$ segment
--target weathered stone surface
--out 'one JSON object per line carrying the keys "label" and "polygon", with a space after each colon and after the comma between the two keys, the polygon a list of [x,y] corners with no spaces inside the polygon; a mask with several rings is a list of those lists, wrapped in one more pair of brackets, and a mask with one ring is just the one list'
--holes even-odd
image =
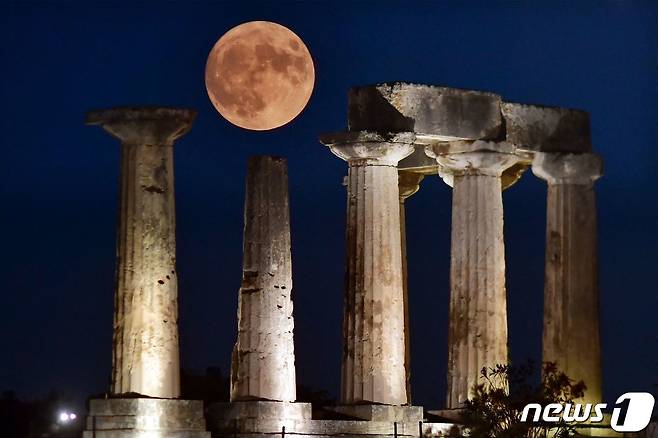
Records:
{"label": "weathered stone surface", "polygon": [[121,167],[120,200],[117,246],[117,264],[114,321],[112,385],[113,394],[134,393],[154,397],[171,398],[179,396],[179,366],[177,288],[175,257],[175,214],[173,164],[173,142],[190,128],[195,112],[191,110],[164,108],[118,108],[88,113],[87,123],[99,125],[121,141]]}
{"label": "weathered stone surface", "polygon": [[210,433],[205,431],[205,423],[203,407],[203,402],[199,401],[166,399],[130,398],[118,399],[91,399],[89,405],[89,415],[86,422],[86,429],[82,437],[132,438],[137,437],[153,437],[210,438]]}
{"label": "weathered stone surface", "polygon": [[497,139],[502,133],[501,100],[499,96],[491,93],[427,85],[396,82],[352,88],[349,93],[348,121],[349,131],[414,132],[420,137],[427,136],[444,140],[463,139]]}
{"label": "weathered stone surface", "polygon": [[330,410],[353,418],[367,421],[386,422],[399,422],[416,423],[423,420],[423,408],[419,406],[401,406],[379,405],[365,404],[367,405],[359,405],[337,406],[329,408]]}
{"label": "weathered stone surface", "polygon": [[572,109],[531,105],[507,102],[503,102],[501,108],[505,122],[506,140],[517,145],[520,149],[542,152],[587,152],[591,151],[589,116],[587,112]]}
{"label": "weathered stone surface", "polygon": [[238,301],[238,335],[232,360],[231,385],[231,401],[246,400],[261,400],[294,401],[296,397],[296,386],[293,332],[292,273],[287,165],[286,159],[267,156],[256,156],[249,159],[247,172],[245,212],[243,276]]}
{"label": "weathered stone surface", "polygon": [[275,402],[272,401],[246,401],[242,402],[220,403],[211,404],[207,411],[209,425],[209,429],[214,430],[229,430],[235,427],[236,421],[254,420],[283,421],[293,421],[310,420],[312,416],[312,407],[310,403]]}
{"label": "weathered stone surface", "polygon": [[196,116],[196,111],[190,109],[159,107],[119,107],[103,110],[91,111],[87,113],[85,122],[89,125],[98,125],[102,127],[125,144],[154,145],[172,145],[174,141],[189,131]]}
{"label": "weathered stone surface", "polygon": [[328,146],[333,154],[351,164],[358,165],[397,166],[398,162],[413,152],[416,138],[415,134],[406,132],[396,133],[382,133],[363,131],[359,132],[340,132],[320,135],[319,141]]}
{"label": "weathered stone surface", "polygon": [[469,397],[483,367],[490,367],[508,363],[506,294],[505,285],[505,263],[501,174],[517,163],[518,159],[506,145],[502,145],[495,151],[496,145],[486,145],[485,149],[476,150],[467,148],[457,153],[443,154],[439,151],[428,151],[434,154],[442,170],[441,176],[445,179],[448,173],[453,189],[452,222],[451,273],[450,277],[451,289],[449,325],[448,384],[447,408],[458,408]]}
{"label": "weathered stone surface", "polygon": [[230,429],[213,430],[213,437],[229,437],[238,436],[242,438],[261,437],[268,435],[282,435],[285,427],[285,435],[292,435],[296,437],[320,438],[341,436],[346,437],[361,437],[380,438],[396,436],[402,437],[437,436],[436,432],[445,432],[454,426],[449,424],[413,422],[374,421],[352,420],[287,420],[259,419],[236,420]]}
{"label": "weathered stone surface", "polygon": [[543,361],[555,362],[560,370],[576,381],[583,380],[587,387],[584,398],[586,403],[597,403],[602,401],[601,382],[601,360],[599,323],[599,295],[597,277],[597,224],[595,195],[592,183],[602,175],[602,160],[595,154],[556,154],[538,153],[532,167],[534,174],[548,182],[547,210],[546,257],[543,347]]}
{"label": "weathered stone surface", "polygon": [[[456,160],[461,161],[460,165],[464,168],[466,172],[478,163],[470,163],[469,160],[479,161],[480,157],[479,152],[490,152],[507,154],[516,156],[516,160],[514,164],[504,169],[501,178],[502,189],[504,190],[516,183],[520,178],[528,167],[527,158],[525,154],[519,153],[518,149],[510,143],[506,142],[500,142],[482,141],[479,140],[475,141],[460,141],[435,143],[425,147],[425,152],[427,156],[437,161],[438,157],[445,161]],[[453,172],[444,170],[442,166],[438,165],[437,171],[446,184],[453,187]],[[487,154],[482,157],[486,158]]]}
{"label": "weathered stone surface", "polygon": [[420,187],[420,182],[425,178],[423,174],[402,171],[398,171],[398,177],[400,208],[400,225],[401,243],[402,265],[402,274],[404,298],[404,316],[405,346],[405,367],[406,385],[407,401],[411,403],[411,359],[410,336],[410,322],[408,292],[407,256],[406,243],[406,225],[405,200],[417,192]]}
{"label": "weathered stone surface", "polygon": [[413,146],[407,142],[375,141],[366,142],[346,136],[347,142],[336,142],[337,136],[323,136],[322,140],[326,142],[332,152],[349,163],[348,180],[347,234],[347,266],[345,308],[343,324],[344,347],[342,364],[341,403],[346,404],[375,403],[397,405],[406,404],[404,313],[398,179],[397,162],[413,151]]}

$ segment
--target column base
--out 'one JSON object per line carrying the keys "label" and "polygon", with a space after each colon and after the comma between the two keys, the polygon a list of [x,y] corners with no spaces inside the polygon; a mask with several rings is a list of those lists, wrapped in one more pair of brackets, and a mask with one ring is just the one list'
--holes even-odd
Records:
{"label": "column base", "polygon": [[326,409],[352,418],[356,420],[360,420],[380,422],[389,422],[416,423],[423,420],[424,415],[422,406],[378,405],[380,404],[365,404],[363,405],[344,405],[324,408]]}
{"label": "column base", "polygon": [[86,419],[86,428],[83,434],[83,438],[209,438],[211,433],[206,431],[203,405],[203,401],[189,400],[146,398],[113,398],[111,399],[94,399],[89,401],[89,414]]}
{"label": "column base", "polygon": [[254,433],[280,433],[283,426],[288,429],[301,422],[312,420],[312,407],[310,403],[305,403],[270,401],[238,401],[229,403],[215,403],[209,406],[207,412],[209,429],[215,434]]}

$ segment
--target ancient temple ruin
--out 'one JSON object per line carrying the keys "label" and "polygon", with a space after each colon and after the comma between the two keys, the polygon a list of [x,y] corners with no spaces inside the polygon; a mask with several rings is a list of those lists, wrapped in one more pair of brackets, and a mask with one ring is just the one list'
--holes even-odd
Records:
{"label": "ancient temple ruin", "polygon": [[[314,418],[309,404],[296,402],[293,305],[287,171],[285,158],[255,157],[248,162],[245,208],[243,271],[239,299],[237,337],[232,359],[231,402],[207,407],[207,428],[216,436],[287,434],[315,436],[440,436],[451,427],[450,414],[468,398],[482,368],[508,363],[508,342],[503,191],[520,180],[526,170],[547,182],[546,267],[544,297],[543,361],[555,362],[568,376],[587,383],[586,402],[601,401],[601,370],[597,276],[595,182],[602,174],[602,159],[592,152],[587,112],[507,102],[493,93],[405,83],[390,83],[350,89],[347,130],[319,136],[329,152],[346,162],[347,209],[346,240],[347,253],[340,400],[323,418]],[[173,141],[191,127],[193,112],[169,109],[121,109],[89,114],[88,123],[99,124],[122,142],[121,211],[119,224],[117,282],[115,305],[112,399],[92,401],[86,437],[108,430],[104,436],[165,436],[173,430],[186,437],[208,436],[200,402],[178,400],[179,386],[172,152]],[[430,422],[423,407],[411,405],[409,327],[405,223],[405,200],[421,188],[421,179],[439,177],[453,189],[451,255],[450,281],[448,374],[444,421]],[[110,434],[115,424],[123,424],[122,433]]]}

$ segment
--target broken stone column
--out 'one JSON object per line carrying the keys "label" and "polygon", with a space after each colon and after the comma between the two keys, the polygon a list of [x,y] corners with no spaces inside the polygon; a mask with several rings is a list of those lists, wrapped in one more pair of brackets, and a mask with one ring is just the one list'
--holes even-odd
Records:
{"label": "broken stone column", "polygon": [[402,271],[404,306],[404,322],[405,344],[405,365],[406,393],[408,402],[411,403],[411,365],[410,328],[408,290],[407,256],[406,235],[406,222],[405,203],[406,199],[416,193],[420,187],[420,183],[424,177],[424,174],[405,171],[398,171],[400,222],[401,245],[402,263]]}
{"label": "broken stone column", "polygon": [[597,279],[597,224],[595,196],[593,184],[602,174],[602,161],[599,156],[591,153],[576,154],[564,153],[537,153],[532,164],[533,173],[548,183],[547,206],[546,252],[543,345],[543,361],[556,363],[559,369],[572,379],[584,381],[587,387],[584,398],[586,403],[597,403],[602,400],[601,383],[602,378],[599,327],[599,297]]}
{"label": "broken stone column", "polygon": [[120,438],[133,438],[147,436],[183,436],[191,438],[210,438],[205,429],[202,401],[176,400],[180,395],[176,255],[173,162],[173,143],[189,130],[196,115],[194,110],[167,108],[116,108],[91,112],[86,117],[86,124],[99,126],[121,141],[120,198],[117,243],[117,259],[114,316],[113,355],[111,398],[91,400],[84,437],[109,436]]}
{"label": "broken stone column", "polygon": [[295,401],[296,395],[295,361],[293,335],[294,325],[292,295],[292,273],[287,164],[284,158],[265,156],[257,156],[249,158],[246,180],[243,275],[238,301],[238,335],[232,359],[231,384],[231,401],[258,400],[285,401],[290,402]]}
{"label": "broken stone column", "polygon": [[120,201],[118,230],[116,284],[114,320],[112,390],[114,394],[135,393],[151,397],[174,398],[180,396],[177,291],[175,256],[175,213],[173,167],[173,142],[189,130],[196,113],[190,110],[163,108],[119,108],[88,113],[87,124],[100,126],[121,141]]}
{"label": "broken stone column", "polygon": [[478,381],[481,368],[508,364],[507,314],[505,280],[505,258],[503,224],[502,179],[504,172],[513,168],[520,160],[514,153],[514,147],[507,143],[476,141],[429,146],[426,153],[436,159],[440,167],[440,174],[446,183],[453,187],[451,263],[450,279],[451,289],[449,325],[448,386],[447,407],[453,409],[462,407],[462,403],[472,395],[472,389]]}
{"label": "broken stone column", "polygon": [[373,133],[342,133],[322,136],[321,140],[337,156],[348,162],[347,249],[347,266],[343,332],[344,343],[342,364],[341,399],[342,404],[372,404],[403,405],[408,402],[406,394],[404,297],[403,286],[399,196],[397,162],[413,151],[413,137],[405,134],[390,135],[385,138]]}

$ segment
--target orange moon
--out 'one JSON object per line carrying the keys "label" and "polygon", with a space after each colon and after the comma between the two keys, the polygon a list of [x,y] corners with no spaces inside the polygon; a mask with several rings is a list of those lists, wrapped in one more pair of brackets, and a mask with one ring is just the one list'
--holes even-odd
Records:
{"label": "orange moon", "polygon": [[297,35],[285,27],[275,23],[264,21],[252,21],[234,27],[222,36],[214,46],[208,57],[205,73],[205,83],[210,100],[220,114],[230,122],[242,128],[253,130],[268,130],[282,126],[294,119],[305,107],[312,93],[315,79],[314,65],[308,49]]}

